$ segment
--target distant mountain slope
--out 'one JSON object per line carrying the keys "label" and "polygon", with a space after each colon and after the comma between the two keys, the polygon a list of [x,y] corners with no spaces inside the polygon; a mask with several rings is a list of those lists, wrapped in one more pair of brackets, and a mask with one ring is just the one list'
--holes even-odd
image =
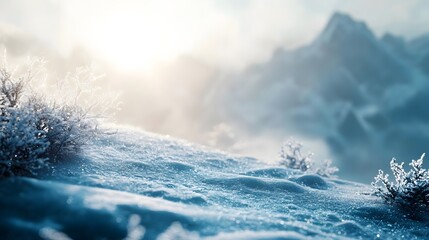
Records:
{"label": "distant mountain slope", "polygon": [[237,119],[249,128],[263,130],[277,129],[278,134],[298,134],[324,139],[330,146],[335,157],[342,166],[344,176],[349,176],[355,179],[366,178],[357,169],[361,169],[382,167],[393,156],[412,158],[426,150],[421,148],[421,144],[416,144],[416,148],[391,148],[387,136],[391,136],[390,132],[394,131],[398,141],[404,140],[414,142],[406,132],[399,133],[396,126],[405,125],[409,128],[408,120],[415,120],[424,125],[428,124],[427,110],[423,109],[429,96],[426,92],[429,82],[425,67],[429,45],[426,36],[409,42],[388,33],[379,40],[364,22],[358,21],[343,13],[335,13],[319,36],[307,46],[291,51],[277,49],[269,61],[249,68],[241,74],[229,78],[224,85],[214,90],[214,97],[225,110],[224,118]]}
{"label": "distant mountain slope", "polygon": [[427,74],[429,75],[429,34],[425,34],[425,35],[419,37],[413,40],[408,43],[408,47],[413,54],[415,55],[420,68]]}
{"label": "distant mountain slope", "polygon": [[242,75],[235,78],[231,86],[226,86],[220,92],[230,91],[229,96],[236,108],[247,106],[258,114],[261,111],[269,111],[260,118],[269,115],[273,121],[285,114],[283,110],[302,104],[308,104],[309,98],[304,96],[308,94],[321,99],[328,104],[347,103],[357,107],[363,107],[368,105],[383,102],[386,90],[394,85],[411,83],[413,77],[414,67],[409,63],[398,58],[380,41],[372,33],[364,23],[355,21],[347,15],[336,13],[332,17],[327,26],[311,45],[293,51],[277,50],[270,61],[250,68]]}

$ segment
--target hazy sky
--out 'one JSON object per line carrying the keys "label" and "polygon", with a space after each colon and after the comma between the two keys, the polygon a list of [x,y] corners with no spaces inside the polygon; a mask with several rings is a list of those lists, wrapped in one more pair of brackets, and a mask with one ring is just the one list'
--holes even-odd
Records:
{"label": "hazy sky", "polygon": [[[273,51],[278,47],[293,48],[309,43],[323,28],[334,11],[346,12],[356,19],[365,21],[379,37],[387,31],[409,39],[429,32],[429,2],[425,0],[220,0],[20,0],[0,0],[0,40],[4,40],[2,34],[3,29],[14,29],[24,33],[25,44],[31,45],[35,36],[50,50],[40,53],[57,52],[70,58],[49,58],[55,71],[70,71],[77,64],[88,64],[75,59],[76,47],[82,51],[76,51],[85,56],[88,50],[97,60],[102,59],[109,67],[100,71],[106,74],[105,82],[114,84],[114,90],[122,93],[120,101],[124,102],[118,122],[138,126],[150,131],[168,134],[209,145],[211,140],[222,140],[225,145],[233,145],[254,157],[267,145],[266,153],[274,160],[279,146],[270,136],[249,140],[245,133],[222,122],[198,123],[204,110],[204,98],[212,84],[224,75],[270,58]],[[16,49],[24,49],[19,41],[13,42]],[[208,109],[214,112],[222,109]],[[36,54],[31,52],[21,54]]]}
{"label": "hazy sky", "polygon": [[134,0],[13,0],[0,0],[0,22],[15,26],[25,32],[31,33],[54,48],[66,53],[77,44],[84,46],[96,54],[116,65],[128,69],[148,69],[158,62],[171,60],[181,54],[191,53],[213,63],[234,68],[245,66],[249,63],[262,61],[270,56],[272,50],[278,46],[290,48],[307,43],[322,29],[332,12],[341,11],[349,13],[358,19],[365,20],[378,35],[388,31],[410,38],[429,31],[428,23],[429,19],[429,3],[424,0],[361,0],[357,1],[329,0],[321,1],[299,0],[173,0],[140,1]]}

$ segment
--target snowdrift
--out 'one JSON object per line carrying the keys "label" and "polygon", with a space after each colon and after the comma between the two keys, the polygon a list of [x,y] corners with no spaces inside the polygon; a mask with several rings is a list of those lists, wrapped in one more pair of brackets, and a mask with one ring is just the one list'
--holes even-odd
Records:
{"label": "snowdrift", "polygon": [[116,134],[101,137],[86,147],[79,157],[65,159],[39,175],[37,179],[23,178],[0,179],[0,239],[314,239],[360,239],[420,239],[429,234],[425,217],[410,218],[404,213],[392,206],[385,205],[382,200],[368,194],[371,190],[369,186],[333,178],[324,178],[317,175],[304,175],[300,172],[261,162],[252,158],[229,155],[182,141],[141,131],[122,129]]}

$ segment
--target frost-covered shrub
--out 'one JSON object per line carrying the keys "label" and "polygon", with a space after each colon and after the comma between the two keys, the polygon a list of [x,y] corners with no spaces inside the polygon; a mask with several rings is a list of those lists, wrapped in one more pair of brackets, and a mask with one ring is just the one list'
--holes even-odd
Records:
{"label": "frost-covered shrub", "polygon": [[34,112],[33,112],[26,108],[2,108],[2,114],[0,118],[0,176],[22,175],[27,174],[34,174],[34,170],[38,169],[45,165],[47,158],[45,153],[49,147],[49,143],[44,136],[45,135],[43,131],[36,128],[37,121]]}
{"label": "frost-covered shrub", "polygon": [[307,155],[303,155],[301,152],[303,146],[301,143],[297,142],[292,139],[290,139],[284,143],[281,149],[280,155],[281,159],[281,164],[286,166],[286,167],[294,169],[298,169],[302,171],[306,171],[309,169],[312,159],[313,153],[308,153]]}
{"label": "frost-covered shrub", "polygon": [[89,114],[89,109],[75,103],[63,103],[59,104],[54,100],[48,98],[37,92],[32,91],[29,84],[34,76],[31,69],[19,76],[15,77],[16,75],[3,66],[0,71],[0,177],[4,177],[18,175],[31,175],[35,174],[35,170],[45,167],[49,161],[56,161],[61,157],[66,155],[75,153],[86,143],[100,132],[97,127],[97,120],[93,115]]}
{"label": "frost-covered shrub", "polygon": [[[329,159],[325,159],[325,160],[320,162],[319,165],[313,167],[315,173],[321,176],[327,177],[331,176],[337,172],[338,172],[338,168],[334,166],[332,166],[332,161]],[[312,170],[311,168],[310,170]]]}
{"label": "frost-covered shrub", "polygon": [[98,123],[96,119],[91,117],[85,110],[77,106],[60,105],[50,102],[43,101],[43,98],[33,96],[29,102],[23,107],[29,109],[34,113],[36,121],[36,125],[37,130],[42,131],[44,139],[50,143],[45,152],[45,155],[51,160],[56,161],[58,157],[77,152],[81,146],[85,144],[100,132],[97,127]]}
{"label": "frost-covered shrub", "polygon": [[398,164],[394,157],[390,163],[390,166],[396,182],[389,182],[389,175],[380,170],[372,185],[374,188],[374,194],[380,197],[388,203],[397,204],[402,207],[414,209],[417,208],[429,208],[429,171],[422,167],[425,154],[422,154],[418,160],[414,160],[409,164],[411,168],[407,173],[403,167],[404,163]]}
{"label": "frost-covered shrub", "polygon": [[313,158],[313,153],[302,154],[303,144],[298,142],[291,138],[282,145],[280,155],[281,160],[280,164],[292,169],[297,169],[303,171],[303,172],[314,173],[319,175],[328,177],[337,172],[339,170],[335,167],[331,166],[332,162],[330,160],[320,161],[315,161]]}

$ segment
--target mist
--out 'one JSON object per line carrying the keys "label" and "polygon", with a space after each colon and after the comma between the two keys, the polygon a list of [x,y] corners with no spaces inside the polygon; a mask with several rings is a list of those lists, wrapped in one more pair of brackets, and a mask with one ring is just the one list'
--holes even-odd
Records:
{"label": "mist", "polygon": [[[103,76],[100,87],[119,94],[120,108],[112,118],[116,123],[137,127],[150,131],[185,139],[224,151],[250,156],[270,162],[276,162],[282,142],[292,136],[304,142],[305,149],[316,153],[317,158],[332,158],[337,165],[345,166],[339,176],[367,181],[351,171],[354,166],[361,168],[369,165],[374,172],[384,166],[395,154],[401,157],[419,156],[425,146],[413,147],[406,151],[393,151],[384,140],[373,149],[363,143],[365,138],[356,140],[361,127],[365,133],[368,124],[361,119],[377,112],[380,106],[387,106],[395,112],[417,94],[417,89],[428,78],[417,57],[404,57],[381,43],[386,33],[390,33],[407,44],[428,32],[427,24],[429,17],[425,12],[429,6],[423,1],[322,1],[178,1],[68,1],[40,0],[29,3],[25,1],[0,1],[0,43],[10,62],[18,62],[29,56],[39,56],[46,59],[50,79],[60,78],[80,66],[90,66],[96,74]],[[370,52],[358,62],[345,65],[341,71],[331,71],[330,62],[347,59],[347,48],[332,49],[318,46],[336,11],[353,17],[351,21],[365,23],[379,52]],[[385,132],[401,139],[427,139],[414,128],[405,133]],[[351,67],[367,63],[377,53],[383,63],[368,63],[375,68],[362,68],[363,75],[356,74]],[[322,67],[317,56],[306,59],[305,55],[314,53],[308,49],[322,51]],[[380,86],[372,90],[360,77],[380,82]],[[337,124],[348,117],[348,111],[352,119],[338,134]],[[363,146],[362,155],[351,157],[356,152],[343,150]],[[383,82],[386,78],[393,79],[394,87],[387,89]],[[384,73],[392,69],[403,69],[390,75]],[[427,123],[419,117],[420,129]],[[381,135],[377,133],[370,139],[378,139]],[[355,165],[346,161],[363,162]],[[383,120],[390,112],[381,114]],[[339,138],[344,144],[338,147]],[[373,164],[373,157],[380,158]],[[377,99],[376,95],[383,95],[382,99]],[[350,139],[343,139],[350,134]]]}

